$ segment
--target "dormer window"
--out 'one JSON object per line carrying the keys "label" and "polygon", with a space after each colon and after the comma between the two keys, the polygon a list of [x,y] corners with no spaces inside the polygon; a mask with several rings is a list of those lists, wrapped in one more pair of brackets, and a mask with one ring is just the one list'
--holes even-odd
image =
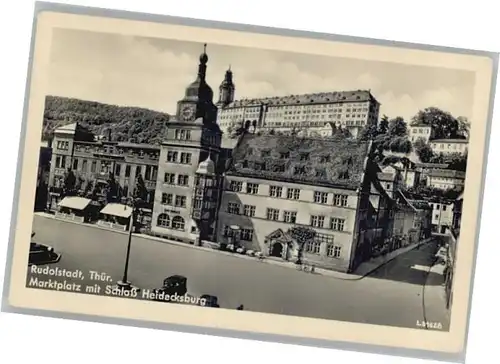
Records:
{"label": "dormer window", "polygon": [[339,173],[339,179],[349,179],[349,174],[348,170],[344,170]]}
{"label": "dormer window", "polygon": [[303,166],[295,166],[294,169],[294,174],[297,175],[301,175],[305,174],[306,170],[305,172],[305,167]]}
{"label": "dormer window", "polygon": [[286,159],[290,157],[290,152],[281,152],[280,155],[280,159]]}

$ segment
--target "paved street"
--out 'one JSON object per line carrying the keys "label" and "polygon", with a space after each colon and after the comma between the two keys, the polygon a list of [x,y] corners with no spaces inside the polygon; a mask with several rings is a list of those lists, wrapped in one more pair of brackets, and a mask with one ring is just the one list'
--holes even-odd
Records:
{"label": "paved street", "polygon": [[[424,320],[422,293],[427,274],[424,267],[430,264],[436,247],[432,244],[402,255],[369,276],[357,281],[342,280],[331,277],[311,274],[280,266],[195,249],[141,238],[133,236],[129,272],[129,279],[133,284],[142,288],[159,287],[165,277],[175,274],[180,274],[188,277],[188,292],[193,295],[210,294],[218,297],[222,308],[234,308],[241,304],[248,310],[263,312],[405,327],[415,327],[417,320]],[[43,217],[35,216],[33,229],[36,233],[34,241],[52,246],[63,255],[60,262],[52,266],[74,270],[81,269],[86,273],[91,270],[106,272],[116,281],[121,279],[126,251],[127,235]],[[443,312],[442,323],[444,330],[449,328],[444,308],[437,307],[441,302],[425,302],[435,306],[433,311]],[[92,284],[87,273],[85,283]]]}

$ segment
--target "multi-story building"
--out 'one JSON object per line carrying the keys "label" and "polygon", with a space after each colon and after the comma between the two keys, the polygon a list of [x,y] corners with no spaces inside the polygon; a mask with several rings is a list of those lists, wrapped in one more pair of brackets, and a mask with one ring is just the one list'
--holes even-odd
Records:
{"label": "multi-story building", "polygon": [[217,122],[224,133],[232,127],[243,125],[251,126],[257,129],[274,129],[282,131],[296,131],[313,128],[320,133],[328,123],[345,128],[350,131],[352,135],[356,137],[361,129],[367,125],[377,124],[378,120],[380,104],[368,90],[329,92],[235,100],[235,88],[232,71],[228,70],[219,88],[220,96],[217,105],[219,109]]}
{"label": "multi-story building", "polygon": [[[369,157],[371,144],[349,139],[296,138],[289,136],[261,136],[253,134],[245,134],[235,149],[225,174],[224,187],[219,213],[217,241],[222,244],[236,244],[250,250],[258,251],[276,259],[293,260],[300,256],[308,263],[341,271],[352,271],[362,261],[369,258],[374,244],[383,242],[392,231],[392,201],[377,179],[378,167]],[[315,236],[306,242],[299,240],[292,232],[302,230],[311,232]]]}
{"label": "multi-story building", "polygon": [[212,239],[214,234],[220,193],[222,159],[220,159],[222,134],[216,122],[217,107],[213,104],[213,91],[206,82],[206,73],[208,57],[205,50],[200,57],[197,79],[186,88],[184,98],[178,101],[176,115],[169,120],[167,127],[167,131],[161,146],[158,177],[152,219],[152,233],[169,239],[193,243]]}
{"label": "multi-story building", "polygon": [[125,197],[132,195],[139,175],[141,175],[148,193],[144,202],[152,207],[157,175],[160,150],[160,146],[111,141],[109,137],[105,140],[96,141],[93,135],[77,123],[63,126],[55,130],[52,145],[53,149],[50,170],[49,181],[51,200],[51,209],[55,208],[60,199],[66,173],[73,171],[77,181],[77,189],[84,193],[92,189],[97,193],[104,203],[106,201],[105,190],[111,175],[116,183],[118,195]]}
{"label": "multi-story building", "polygon": [[424,140],[427,144],[433,137],[433,131],[432,126],[431,126],[427,124],[411,124],[409,127],[409,137],[411,141],[411,142],[415,142],[420,139]]}
{"label": "multi-story building", "polygon": [[445,200],[438,200],[432,201],[432,199],[429,203],[432,208],[432,228],[434,232],[442,234],[446,233],[446,229],[452,226],[453,218],[453,202]]}
{"label": "multi-story building", "polygon": [[426,174],[427,180],[427,186],[435,188],[443,189],[443,190],[463,188],[465,184],[465,172],[449,169],[432,169]]}
{"label": "multi-story building", "polygon": [[430,146],[432,150],[435,154],[447,154],[458,153],[464,155],[467,153],[468,147],[468,139],[437,139],[430,141]]}

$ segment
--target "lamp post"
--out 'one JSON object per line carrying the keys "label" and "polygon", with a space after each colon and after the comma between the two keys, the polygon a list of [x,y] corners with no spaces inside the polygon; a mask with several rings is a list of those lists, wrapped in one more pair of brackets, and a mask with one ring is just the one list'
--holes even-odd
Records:
{"label": "lamp post", "polygon": [[139,199],[135,198],[129,199],[124,198],[123,200],[125,210],[127,206],[132,207],[132,211],[130,216],[129,225],[128,243],[127,244],[126,256],[124,270],[122,280],[117,282],[118,287],[125,290],[138,289],[131,285],[131,284],[128,280],[128,272],[130,255],[132,238],[133,228],[134,230],[136,212]]}

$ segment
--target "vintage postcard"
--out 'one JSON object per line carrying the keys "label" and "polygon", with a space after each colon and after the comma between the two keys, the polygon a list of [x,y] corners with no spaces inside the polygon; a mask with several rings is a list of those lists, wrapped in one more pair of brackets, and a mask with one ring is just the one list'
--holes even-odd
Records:
{"label": "vintage postcard", "polygon": [[21,171],[6,302],[11,307],[232,330],[237,331],[460,354],[464,349],[488,139],[490,98],[495,59],[487,54],[428,50],[174,24],[43,11],[36,18]]}

